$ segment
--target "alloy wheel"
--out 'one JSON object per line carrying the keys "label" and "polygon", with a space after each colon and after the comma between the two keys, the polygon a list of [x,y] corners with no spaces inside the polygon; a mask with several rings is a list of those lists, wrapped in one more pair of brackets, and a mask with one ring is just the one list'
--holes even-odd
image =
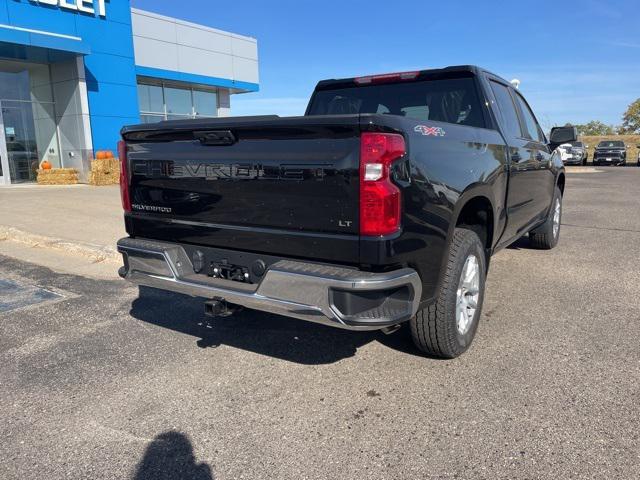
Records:
{"label": "alloy wheel", "polygon": [[456,320],[458,332],[462,335],[466,334],[469,330],[473,322],[478,306],[480,291],[480,264],[477,257],[473,254],[468,256],[464,264],[457,291],[456,316]]}

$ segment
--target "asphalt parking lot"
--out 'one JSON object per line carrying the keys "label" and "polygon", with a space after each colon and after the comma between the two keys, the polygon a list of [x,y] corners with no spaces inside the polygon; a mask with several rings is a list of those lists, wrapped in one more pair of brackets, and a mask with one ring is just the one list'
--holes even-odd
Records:
{"label": "asphalt parking lot", "polygon": [[117,281],[58,274],[38,266],[0,256],[0,279],[18,291],[0,304],[0,368],[0,479],[202,479],[607,478],[640,479],[640,223],[640,169],[605,169],[600,173],[568,173],[560,246],[550,252],[530,250],[524,240],[497,255],[492,262],[482,320],[473,348],[458,360],[443,361],[420,357],[404,330],[388,337],[380,333],[352,333],[250,311],[207,324],[199,300],[135,287]]}

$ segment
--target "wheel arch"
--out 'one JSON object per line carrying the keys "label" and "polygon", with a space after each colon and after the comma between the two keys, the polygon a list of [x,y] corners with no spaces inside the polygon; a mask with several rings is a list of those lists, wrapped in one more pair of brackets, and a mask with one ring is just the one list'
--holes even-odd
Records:
{"label": "wheel arch", "polygon": [[560,190],[562,195],[564,195],[565,187],[566,177],[564,172],[560,172],[557,178],[556,184]]}
{"label": "wheel arch", "polygon": [[493,248],[496,238],[497,216],[495,210],[495,204],[492,200],[492,196],[490,192],[483,189],[477,189],[465,193],[460,199],[454,213],[451,225],[450,237],[455,229],[455,228],[468,227],[477,233],[487,253],[487,258],[489,257]]}
{"label": "wheel arch", "polygon": [[[495,186],[487,183],[476,183],[471,185],[461,193],[452,207],[448,216],[448,223],[441,262],[439,266],[438,280],[432,291],[437,292],[442,288],[443,273],[447,266],[449,250],[453,241],[455,230],[460,227],[468,227],[477,232],[484,247],[487,271],[496,243],[500,236],[500,229],[504,227],[504,209],[494,195]],[[433,296],[423,300],[424,304],[429,304]],[[476,212],[486,212],[486,217],[478,216]]]}

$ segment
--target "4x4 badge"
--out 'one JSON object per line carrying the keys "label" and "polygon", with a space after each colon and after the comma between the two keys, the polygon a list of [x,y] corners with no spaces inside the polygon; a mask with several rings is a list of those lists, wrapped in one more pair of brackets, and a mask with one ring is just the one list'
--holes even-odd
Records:
{"label": "4x4 badge", "polygon": [[414,131],[426,136],[439,136],[443,137],[447,133],[440,127],[430,127],[423,125],[417,125],[414,129]]}

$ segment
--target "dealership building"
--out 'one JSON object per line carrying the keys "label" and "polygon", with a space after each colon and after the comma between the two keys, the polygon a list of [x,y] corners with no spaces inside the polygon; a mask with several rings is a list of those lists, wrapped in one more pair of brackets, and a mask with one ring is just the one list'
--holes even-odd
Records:
{"label": "dealership building", "polygon": [[[86,181],[94,153],[99,150],[115,150],[121,127],[127,124],[175,119],[229,116],[233,94],[252,92],[259,90],[257,42],[252,38],[132,8],[128,0],[0,0],[0,185],[34,181],[37,168],[46,159],[53,167],[74,168],[79,171],[81,181]],[[211,6],[211,17],[217,7]],[[210,16],[203,10],[203,18]]]}

